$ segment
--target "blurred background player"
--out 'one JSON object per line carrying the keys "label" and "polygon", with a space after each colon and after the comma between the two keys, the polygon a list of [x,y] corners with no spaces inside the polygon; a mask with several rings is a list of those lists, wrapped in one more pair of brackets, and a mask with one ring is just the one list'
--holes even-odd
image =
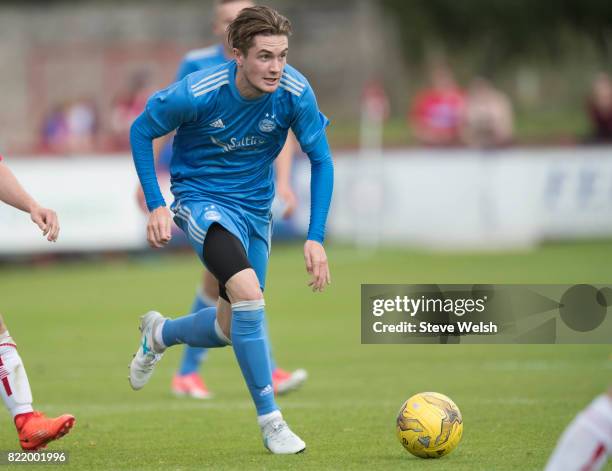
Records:
{"label": "blurred background player", "polygon": [[410,110],[409,119],[413,134],[416,139],[420,144],[437,147],[454,146],[461,144],[460,133],[460,126],[465,104],[465,93],[456,82],[453,72],[446,63],[437,62],[432,65],[430,72],[430,87],[422,90],[417,94]]}
{"label": "blurred background player", "polygon": [[568,426],[560,438],[555,449],[548,462],[545,471],[597,471],[603,468],[612,452],[612,387],[607,394],[603,394],[595,399],[582,411],[576,417]]}
{"label": "blurred background player", "polygon": [[[40,412],[34,410],[32,406],[32,396],[27,375],[21,358],[17,351],[16,343],[11,336],[0,314],[0,394],[5,405],[11,414],[18,432],[21,447],[25,450],[36,450],[45,447],[50,441],[58,439],[68,433],[75,423],[75,418],[71,415],[66,414],[56,418],[48,418]],[[57,217],[54,211],[42,207],[25,191],[9,168],[3,162],[0,155],[0,201],[30,214],[31,219],[41,230],[49,242],[56,242],[59,232],[59,225]]]}
{"label": "blurred background player", "polygon": [[[271,223],[270,212],[274,191],[272,164],[284,145],[290,126],[311,161],[311,214],[309,231],[304,247],[304,258],[313,291],[321,291],[331,282],[323,241],[333,185],[333,165],[325,131],[328,121],[319,111],[314,93],[304,77],[286,63],[291,26],[286,18],[266,6],[243,9],[227,29],[235,60],[193,74],[151,96],[143,113],[132,126],[131,138],[134,160],[150,212],[147,234],[151,247],[162,248],[170,241],[172,218],[159,188],[155,172],[152,141],[178,128],[171,165],[174,220],[183,229],[196,253],[221,284],[217,308],[209,308],[171,321],[153,310],[141,318],[141,342],[130,366],[130,384],[135,391],[144,387],[166,348],[183,342],[195,346],[222,347],[231,344],[257,411],[257,417],[265,447],[274,454],[291,454],[303,451],[306,445],[287,425],[275,401],[265,319],[264,289],[270,246]],[[223,126],[210,126],[219,121]]]}
{"label": "blurred background player", "polygon": [[461,136],[464,143],[472,148],[491,149],[506,147],[512,143],[514,122],[512,105],[508,97],[502,92],[494,87],[490,80],[483,77],[475,77],[470,83],[467,93],[461,123]]}
{"label": "blurred background player", "polygon": [[[226,28],[238,15],[242,9],[253,6],[254,2],[243,0],[219,0],[215,2],[213,32],[220,42],[207,48],[192,50],[186,54],[179,67],[176,78],[178,82],[191,73],[220,65],[234,58],[233,53],[226,39]],[[171,389],[176,396],[187,396],[200,399],[206,399],[212,395],[198,371],[207,353],[207,349],[185,345],[179,368],[172,380]],[[296,198],[290,184],[292,159],[297,147],[293,136],[290,132],[285,146],[275,161],[276,197],[281,203],[282,218],[289,218],[294,212],[296,205]],[[270,352],[273,371],[273,385],[276,394],[284,394],[300,387],[307,378],[307,373],[303,368],[289,372],[276,365],[272,352]],[[212,274],[204,269],[201,285],[196,293],[190,312],[196,312],[207,307],[215,307],[219,295],[218,282]],[[172,139],[162,138],[155,142],[155,147],[159,156],[158,165],[161,174],[169,178],[168,170],[172,153]],[[139,199],[145,209],[143,192],[139,186]]]}

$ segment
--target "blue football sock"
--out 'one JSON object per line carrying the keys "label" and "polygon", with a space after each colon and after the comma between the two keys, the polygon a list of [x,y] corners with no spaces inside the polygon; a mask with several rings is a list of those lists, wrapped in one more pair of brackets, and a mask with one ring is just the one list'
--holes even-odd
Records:
{"label": "blue football sock", "polygon": [[276,368],[276,365],[272,350],[271,343],[269,340],[270,338],[268,327],[267,319],[268,318],[264,317],[264,327],[267,340],[268,351],[270,362],[271,371],[274,372]]}
{"label": "blue football sock", "polygon": [[[194,347],[187,345],[185,345],[178,372],[179,375],[186,375],[196,373],[199,369],[202,362],[206,356],[207,352],[207,349],[202,347]],[[201,294],[197,293],[194,299],[190,312],[195,313],[208,307],[212,307],[215,305],[210,303],[210,300],[205,300]]]}
{"label": "blue football sock", "polygon": [[265,312],[263,299],[258,301],[245,301],[232,304],[231,336],[235,354],[259,415],[263,415],[278,410],[274,398],[267,337],[264,325]]}
{"label": "blue football sock", "polygon": [[211,307],[199,311],[173,320],[169,319],[165,321],[162,330],[162,340],[167,347],[182,343],[195,347],[206,347],[211,348],[227,346],[228,342],[224,337],[216,324],[216,308]]}

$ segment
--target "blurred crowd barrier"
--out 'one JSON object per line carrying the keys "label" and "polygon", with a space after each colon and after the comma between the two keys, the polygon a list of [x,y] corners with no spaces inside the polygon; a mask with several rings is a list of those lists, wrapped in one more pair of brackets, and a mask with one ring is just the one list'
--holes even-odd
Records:
{"label": "blurred crowd barrier", "polygon": [[139,249],[147,246],[142,234],[146,224],[146,218],[139,208],[135,196],[137,179],[132,160],[126,155],[122,158],[109,159],[101,155],[97,157],[73,157],[69,158],[51,157],[45,159],[25,157],[5,159],[25,187],[34,194],[40,203],[58,212],[61,228],[58,242],[54,244],[47,242],[30,220],[27,214],[5,205],[0,205],[0,255],[22,255],[52,252],[89,252]]}
{"label": "blurred crowd barrier", "polygon": [[[362,245],[377,245],[382,244],[447,249],[489,250],[530,247],[546,240],[608,237],[612,236],[612,163],[609,147],[590,148],[581,147],[570,149],[516,148],[496,151],[444,150],[385,151],[383,159],[337,159],[335,188],[329,231],[334,240],[352,241]],[[302,219],[301,229],[306,228],[306,220]]]}
{"label": "blurred crowd barrier", "polygon": [[[568,149],[517,148],[495,151],[451,150],[401,150],[384,152],[384,158],[369,158],[351,153],[337,153],[335,189],[328,229],[328,241],[370,246],[387,245],[448,249],[489,250],[531,247],[545,240],[612,237],[612,162],[609,147],[583,147]],[[137,179],[130,156],[124,155],[110,160],[104,156],[75,158],[11,158],[10,165],[42,203],[57,210],[62,226],[60,240],[55,244],[47,244],[25,214],[4,206],[0,207],[0,227],[7,228],[0,232],[0,255],[5,257],[49,252],[85,252],[142,250],[148,247],[145,238],[146,216],[139,208],[136,197]],[[290,221],[277,220],[275,233],[277,237],[304,238],[309,221],[310,179],[309,161],[298,158],[294,168],[294,184],[300,205]],[[164,188],[169,203],[171,199],[168,188]]]}

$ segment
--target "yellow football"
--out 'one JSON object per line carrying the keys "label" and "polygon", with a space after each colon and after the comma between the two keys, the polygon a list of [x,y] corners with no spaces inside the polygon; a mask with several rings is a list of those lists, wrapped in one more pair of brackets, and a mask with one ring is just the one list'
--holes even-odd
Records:
{"label": "yellow football", "polygon": [[431,392],[422,392],[411,397],[402,405],[397,418],[397,437],[407,451],[416,456],[423,458],[438,458],[447,454],[456,448],[461,439],[463,431],[463,420],[460,410],[450,398],[442,394]]}

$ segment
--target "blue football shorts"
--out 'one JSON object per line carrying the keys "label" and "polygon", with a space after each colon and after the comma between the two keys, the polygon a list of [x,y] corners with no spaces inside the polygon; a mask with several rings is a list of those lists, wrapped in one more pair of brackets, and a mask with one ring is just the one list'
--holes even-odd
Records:
{"label": "blue football shorts", "polygon": [[239,208],[220,204],[212,200],[195,201],[177,200],[172,204],[171,209],[175,214],[174,221],[185,233],[191,245],[204,265],[203,248],[207,231],[212,224],[218,223],[238,238],[244,247],[249,261],[256,273],[262,290],[264,290],[269,256],[271,245],[272,223],[271,214],[262,216],[247,212]]}

